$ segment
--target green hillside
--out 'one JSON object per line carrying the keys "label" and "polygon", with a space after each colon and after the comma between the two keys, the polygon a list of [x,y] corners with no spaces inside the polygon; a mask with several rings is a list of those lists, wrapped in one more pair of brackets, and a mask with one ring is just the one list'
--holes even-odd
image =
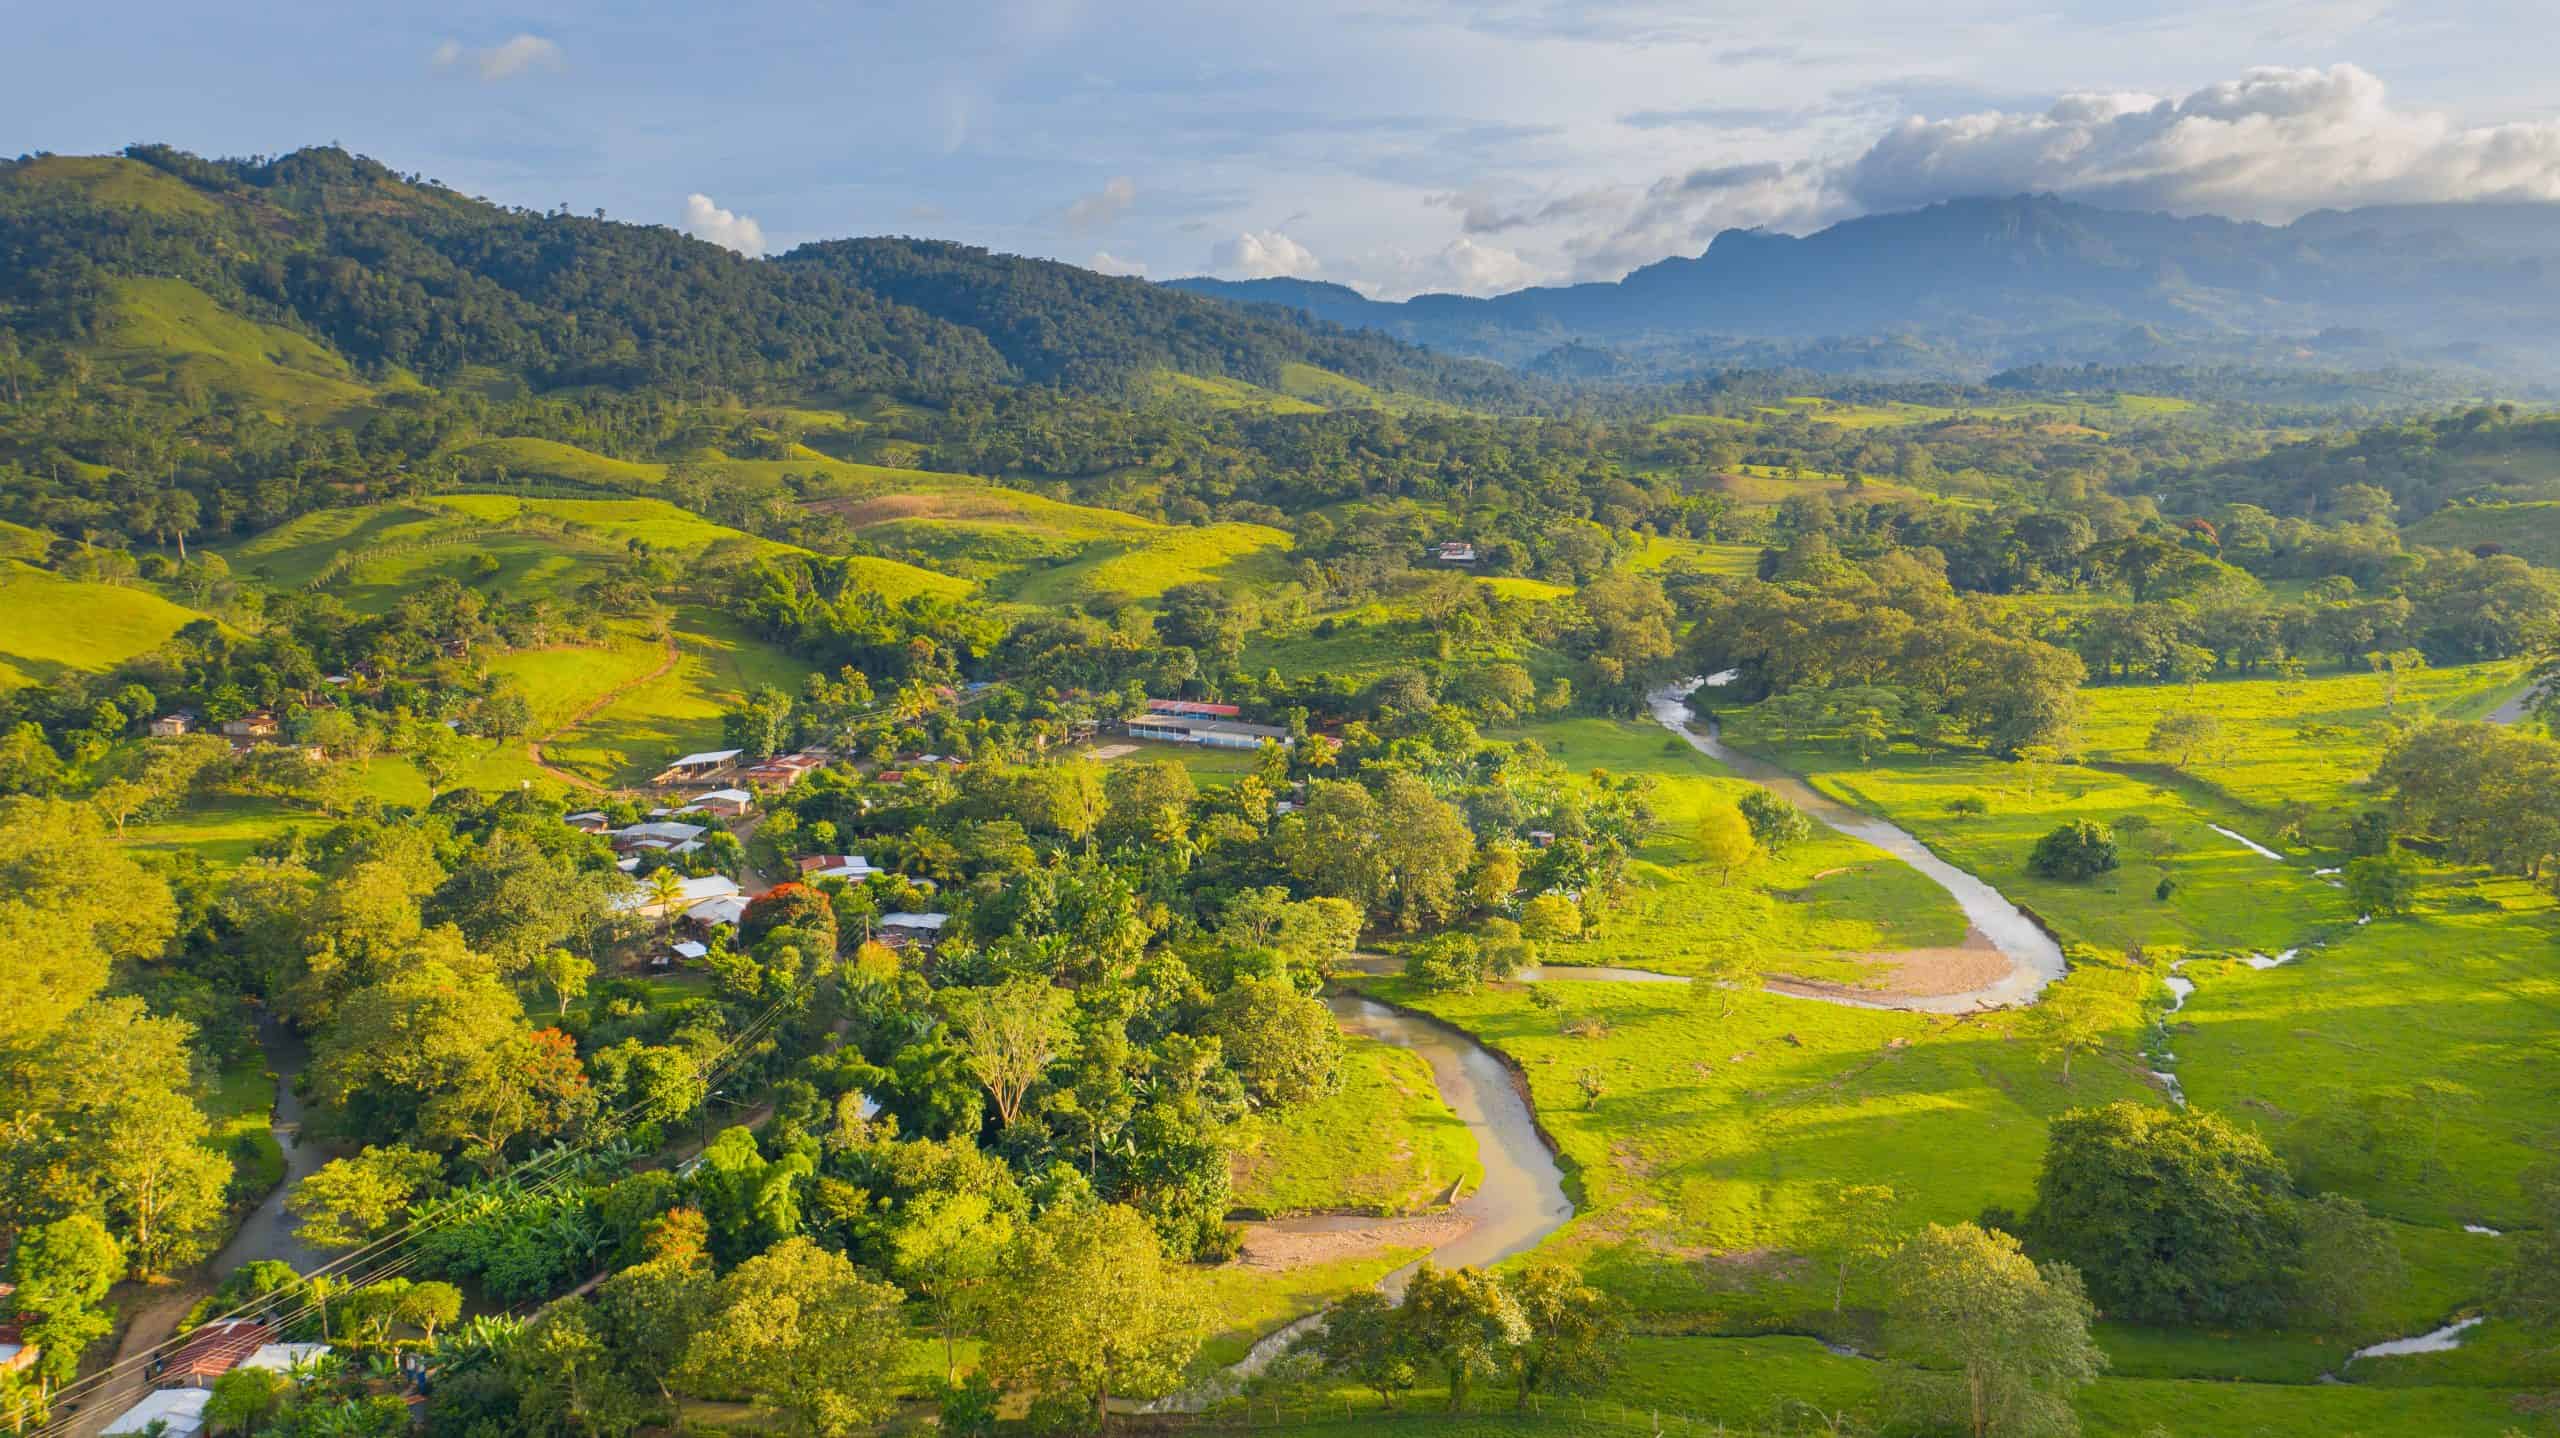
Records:
{"label": "green hillside", "polygon": [[164,599],[144,588],[72,581],[35,568],[17,559],[0,560],[0,688],[47,683],[65,671],[100,673],[164,643],[180,629],[207,616]]}
{"label": "green hillside", "polygon": [[308,421],[335,417],[370,403],[376,391],[358,378],[343,357],[304,335],[237,316],[182,279],[123,278],[112,281],[104,326],[93,351],[130,383],[163,385],[174,392],[195,390],[229,403],[253,407]]}
{"label": "green hillside", "polygon": [[2404,530],[2411,543],[2469,550],[2491,545],[2540,565],[2560,567],[2560,499],[2456,506],[2440,510]]}

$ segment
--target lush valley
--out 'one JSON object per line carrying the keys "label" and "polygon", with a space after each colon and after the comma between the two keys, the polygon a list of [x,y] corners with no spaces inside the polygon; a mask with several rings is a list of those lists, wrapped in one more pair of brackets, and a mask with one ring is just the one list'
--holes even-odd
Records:
{"label": "lush valley", "polygon": [[[1900,383],[1726,367],[1671,385],[1525,371],[1286,311],[928,241],[837,241],[754,262],[667,231],[494,207],[331,149],[236,163],[143,148],[0,165],[0,856],[20,1000],[0,1022],[0,1209],[22,1365],[0,1371],[0,1409],[22,1433],[90,1434],[200,1359],[210,1427],[250,1435],[1233,1431],[2504,1435],[2548,1427],[2560,1274],[2550,1053],[2560,1001],[2560,417],[2466,396],[2463,380],[2154,362]],[[213,1355],[238,1321],[255,1340],[335,1349],[303,1373]],[[1567,292],[1515,301],[1544,336],[1633,300]],[[2307,310],[2354,280],[2358,240],[2326,234]],[[2276,240],[2217,229],[2235,266]]]}

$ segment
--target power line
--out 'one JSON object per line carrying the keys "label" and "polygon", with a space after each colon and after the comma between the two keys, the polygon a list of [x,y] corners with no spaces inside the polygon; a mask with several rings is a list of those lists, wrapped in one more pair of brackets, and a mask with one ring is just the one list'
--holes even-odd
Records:
{"label": "power line", "polygon": [[[224,1314],[67,1384],[47,1397],[49,1404],[58,1404],[78,1394],[95,1394],[101,1385],[148,1364],[190,1340],[196,1331],[221,1323],[272,1319],[271,1309],[309,1292],[314,1283],[326,1284],[332,1275],[470,1215],[474,1210],[464,1194],[408,1221],[401,1227],[297,1277],[297,1286],[261,1295]],[[506,1173],[487,1179],[480,1187],[531,1181],[526,1197],[549,1192],[574,1178],[573,1161],[605,1140],[601,1123],[594,1135],[574,1145],[563,1144],[528,1158]],[[730,1040],[703,1070],[706,1090],[747,1044],[760,1039],[779,1019],[786,1000],[778,999]],[[414,1266],[423,1256],[414,1252],[348,1284],[331,1297],[343,1299]],[[293,1312],[272,1321],[278,1332],[323,1307],[329,1299],[308,1299]],[[653,1104],[644,1098],[611,1115],[608,1121],[616,1126]],[[70,1416],[33,1431],[31,1438],[51,1438],[70,1429]]]}

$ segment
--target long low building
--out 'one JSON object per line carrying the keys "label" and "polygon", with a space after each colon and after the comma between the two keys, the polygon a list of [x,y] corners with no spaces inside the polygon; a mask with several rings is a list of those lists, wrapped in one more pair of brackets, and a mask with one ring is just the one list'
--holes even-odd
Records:
{"label": "long low building", "polygon": [[156,1433],[165,1438],[196,1438],[205,1428],[204,1412],[212,1396],[210,1387],[161,1389],[151,1392],[138,1403],[97,1431],[102,1435],[142,1435]]}
{"label": "long low building", "polygon": [[1226,719],[1150,713],[1127,721],[1126,732],[1132,739],[1188,744],[1219,749],[1254,750],[1269,741],[1287,747],[1294,742],[1287,729]]}

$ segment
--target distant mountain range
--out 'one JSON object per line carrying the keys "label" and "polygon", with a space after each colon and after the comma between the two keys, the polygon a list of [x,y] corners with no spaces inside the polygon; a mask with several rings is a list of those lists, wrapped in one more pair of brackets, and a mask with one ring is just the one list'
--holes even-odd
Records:
{"label": "distant mountain range", "polygon": [[1801,238],[1741,229],[1718,234],[1703,255],[1648,264],[1616,282],[1535,288],[1483,299],[1436,293],[1389,304],[1339,285],[1301,280],[1180,279],[1169,284],[1195,293],[1279,304],[1337,324],[1561,376],[1655,375],[1742,363],[1791,363],[1848,372],[1986,372],[2016,365],[2059,362],[2308,361],[2326,365],[2418,362],[2553,377],[2560,367],[2560,204],[2413,205],[2316,212],[2285,226],[2099,208],[2046,195],[1963,200],[1850,220]]}

